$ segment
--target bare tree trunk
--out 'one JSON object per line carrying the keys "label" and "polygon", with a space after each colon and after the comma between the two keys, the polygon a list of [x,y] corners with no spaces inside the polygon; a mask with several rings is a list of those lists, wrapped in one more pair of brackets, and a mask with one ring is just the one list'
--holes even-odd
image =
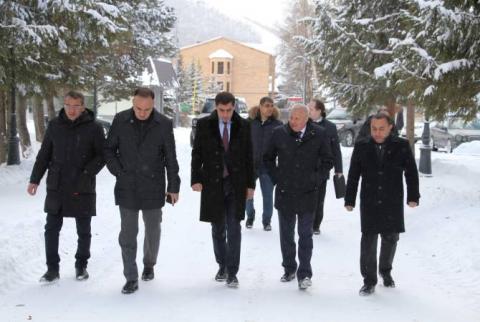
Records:
{"label": "bare tree trunk", "polygon": [[7,139],[8,141],[7,133],[7,126],[6,122],[7,120],[6,116],[7,108],[7,101],[6,97],[5,92],[0,90],[0,164],[6,163],[7,159]]}
{"label": "bare tree trunk", "polygon": [[415,108],[412,101],[410,99],[407,104],[407,114],[406,131],[407,137],[409,141],[413,154],[415,155],[415,150],[414,146],[415,144],[414,137],[415,133],[414,132],[415,112]]}
{"label": "bare tree trunk", "polygon": [[24,158],[28,158],[32,152],[30,136],[28,130],[26,123],[26,118],[27,100],[26,96],[20,95],[18,97],[18,103],[16,108],[17,116],[16,116],[18,132],[19,134],[22,154]]}
{"label": "bare tree trunk", "polygon": [[42,96],[36,95],[33,98],[33,117],[35,128],[36,141],[38,142],[42,142],[45,134],[45,129],[44,108]]}
{"label": "bare tree trunk", "polygon": [[56,115],[55,109],[54,106],[54,95],[51,93],[46,93],[45,99],[46,99],[48,114],[48,119],[49,121],[53,119]]}

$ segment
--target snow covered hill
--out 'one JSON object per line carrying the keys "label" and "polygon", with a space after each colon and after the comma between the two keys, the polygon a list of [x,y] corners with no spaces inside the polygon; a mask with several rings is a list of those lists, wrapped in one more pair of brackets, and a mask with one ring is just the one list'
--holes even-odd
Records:
{"label": "snow covered hill", "polygon": [[[45,270],[43,240],[45,186],[43,180],[37,197],[27,196],[26,188],[33,160],[24,160],[20,167],[0,166],[0,320],[7,322],[26,321],[198,321],[394,321],[480,321],[480,158],[466,153],[458,154],[432,153],[433,178],[422,177],[420,207],[406,210],[406,233],[401,235],[392,274],[397,284],[396,289],[387,289],[379,285],[375,294],[367,298],[357,296],[362,282],[358,267],[360,234],[358,210],[351,213],[344,211],[343,202],[334,198],[332,183],[328,183],[324,220],[321,236],[314,236],[313,273],[313,287],[305,292],[299,291],[295,282],[282,284],[279,279],[282,274],[278,221],[274,214],[272,232],[264,232],[257,221],[252,231],[243,229],[242,252],[238,289],[230,289],[213,280],[217,267],[214,258],[209,224],[199,222],[199,195],[190,190],[190,153],[188,129],[176,129],[177,151],[181,170],[182,186],[179,205],[164,207],[161,243],[155,281],[141,282],[139,291],[131,296],[119,293],[124,282],[118,236],[120,218],[113,200],[114,178],[104,169],[98,177],[98,215],[92,222],[92,257],[89,264],[90,280],[78,283],[74,277],[74,259],[76,237],[74,221],[65,219],[60,242],[61,280],[53,285],[39,285],[38,280]],[[344,148],[344,164],[348,165],[352,149]],[[141,247],[143,239],[140,232],[138,264],[141,269]],[[256,208],[261,209],[261,199],[257,190]]]}

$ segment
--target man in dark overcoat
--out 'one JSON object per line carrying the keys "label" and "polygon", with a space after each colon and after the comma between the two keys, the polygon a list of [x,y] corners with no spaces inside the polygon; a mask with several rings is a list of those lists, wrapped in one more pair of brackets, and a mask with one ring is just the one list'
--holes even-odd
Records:
{"label": "man in dark overcoat", "polygon": [[377,246],[378,234],[381,234],[381,244],[379,264],[378,269],[385,287],[396,287],[391,274],[392,266],[399,234],[405,231],[404,218],[404,201],[403,176],[404,174],[407,187],[407,193],[406,200],[409,207],[417,207],[420,198],[418,172],[413,154],[407,140],[400,138],[392,133],[394,122],[387,114],[381,112],[371,117],[371,138],[356,143],[352,154],[346,190],[345,206],[348,211],[352,211],[355,206],[359,179],[362,177],[360,195],[361,233],[362,231],[360,262],[361,273],[365,282],[360,291],[360,295],[368,295],[374,292],[377,281]]}
{"label": "man in dark overcoat", "polygon": [[[271,219],[273,212],[273,194],[274,186],[263,162],[263,155],[266,150],[269,141],[275,128],[284,124],[278,119],[280,112],[274,105],[273,99],[267,96],[260,99],[260,104],[250,109],[249,112],[253,150],[255,171],[255,176],[259,179],[262,196],[263,205],[262,212],[262,223],[265,231],[271,231]],[[254,199],[247,200],[246,209],[247,218],[246,223],[246,228],[252,228],[255,218]]]}
{"label": "man in dark overcoat", "polygon": [[[268,147],[264,156],[264,161],[272,180],[276,184],[275,197],[275,207],[278,211],[282,260],[282,265],[284,269],[284,274],[281,278],[282,283],[293,280],[297,274],[299,289],[306,289],[311,286],[312,269],[310,264],[313,246],[312,229],[314,214],[318,196],[319,183],[325,180],[333,164],[333,157],[330,150],[330,145],[324,129],[308,120],[308,108],[303,105],[294,105],[290,111],[288,124],[276,128],[273,133]],[[297,219],[298,217],[298,251],[299,265],[297,271],[295,236],[294,236]]]}
{"label": "man in dark overcoat", "polygon": [[[326,112],[324,103],[317,99],[312,99],[308,105],[310,118],[321,127],[324,128],[327,136],[334,159],[334,175],[338,177],[343,176],[343,168],[342,155],[340,146],[340,142],[336,126],[334,123],[326,119]],[[315,213],[313,227],[313,234],[320,235],[320,226],[323,220],[324,214],[324,203],[326,192],[327,181],[329,177],[328,175],[327,178],[321,182],[319,186],[318,197]]]}
{"label": "man in dark overcoat", "polygon": [[193,191],[201,192],[200,221],[211,222],[214,253],[219,269],[214,280],[225,281],[228,287],[238,287],[238,281],[237,274],[239,269],[241,242],[241,227],[240,222],[244,219],[246,200],[253,198],[255,183],[250,126],[249,122],[241,118],[234,109],[235,98],[230,92],[221,92],[215,96],[216,109],[209,116],[199,119],[197,123],[197,130],[192,150],[191,173],[191,184]]}
{"label": "man in dark overcoat", "polygon": [[[138,224],[138,213],[142,211],[145,230],[142,280],[147,281],[154,279],[154,267],[156,263],[159,249],[161,231],[162,209],[168,195],[168,199],[173,205],[178,201],[180,185],[179,168],[176,156],[175,142],[172,121],[154,109],[154,92],[148,88],[139,88],[134,91],[133,108],[118,113],[115,117],[109,132],[105,147],[105,156],[108,170],[117,178],[114,190],[115,202],[119,207],[121,219],[121,230],[119,236],[126,283],[122,289],[122,293],[127,294],[135,292],[138,288],[138,271],[136,261]],[[169,184],[166,185],[165,175]]]}
{"label": "man in dark overcoat", "polygon": [[35,195],[39,184],[48,168],[46,183],[47,193],[44,210],[47,214],[45,229],[45,244],[47,271],[41,278],[40,282],[51,282],[59,278],[59,266],[60,258],[58,253],[59,239],[59,234],[63,224],[63,217],[75,217],[78,239],[75,267],[77,280],[84,280],[88,278],[87,265],[90,255],[91,233],[91,218],[96,215],[96,188],[95,177],[105,164],[103,154],[103,150],[105,138],[102,126],[94,120],[94,113],[85,108],[83,93],[71,91],[64,96],[64,106],[60,111],[58,116],[50,121],[48,126],[34,165],[27,190],[30,195]]}

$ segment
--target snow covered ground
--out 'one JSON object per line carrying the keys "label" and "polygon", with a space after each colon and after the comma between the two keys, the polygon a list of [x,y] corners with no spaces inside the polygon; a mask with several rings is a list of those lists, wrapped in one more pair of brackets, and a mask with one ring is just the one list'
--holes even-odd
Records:
{"label": "snow covered ground", "polygon": [[[155,281],[141,282],[139,291],[131,296],[119,293],[124,282],[120,251],[118,244],[119,214],[113,200],[114,178],[104,169],[98,177],[98,215],[92,222],[92,257],[89,264],[90,280],[78,283],[74,277],[74,258],[76,239],[74,220],[65,220],[60,242],[61,266],[61,281],[52,285],[40,285],[37,280],[45,271],[43,238],[45,186],[43,180],[37,197],[27,196],[26,188],[33,160],[25,160],[19,167],[0,166],[0,321],[143,321],[309,321],[480,321],[480,159],[478,152],[465,146],[460,154],[432,153],[433,177],[421,177],[421,199],[419,208],[406,210],[406,233],[401,235],[392,273],[397,285],[396,289],[387,289],[378,284],[375,295],[365,298],[357,295],[362,282],[358,266],[360,234],[358,208],[352,214],[344,211],[343,202],[334,198],[332,183],[328,184],[322,235],[314,236],[313,287],[305,292],[299,291],[296,282],[280,283],[282,271],[277,218],[274,212],[272,232],[264,232],[258,220],[252,230],[243,229],[242,252],[238,289],[230,289],[213,279],[217,269],[213,253],[209,225],[199,222],[199,195],[190,190],[190,153],[188,129],[177,129],[175,133],[182,180],[180,203],[174,207],[167,205],[164,209],[161,243]],[[348,167],[351,149],[345,148],[344,163]],[[141,270],[142,237],[140,233],[138,263]],[[261,197],[254,203],[261,210]]]}

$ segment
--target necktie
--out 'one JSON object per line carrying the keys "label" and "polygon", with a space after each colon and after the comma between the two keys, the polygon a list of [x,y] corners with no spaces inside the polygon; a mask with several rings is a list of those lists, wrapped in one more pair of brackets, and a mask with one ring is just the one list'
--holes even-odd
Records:
{"label": "necktie", "polygon": [[227,123],[225,122],[223,122],[223,126],[224,125],[222,138],[223,144],[225,151],[227,151],[229,146],[228,130]]}
{"label": "necktie", "polygon": [[[227,124],[226,122],[223,122],[224,127],[223,130],[222,139],[225,152],[227,152],[229,147],[228,129]],[[225,160],[225,156],[224,158],[223,177],[227,177],[229,174],[226,164]]]}

